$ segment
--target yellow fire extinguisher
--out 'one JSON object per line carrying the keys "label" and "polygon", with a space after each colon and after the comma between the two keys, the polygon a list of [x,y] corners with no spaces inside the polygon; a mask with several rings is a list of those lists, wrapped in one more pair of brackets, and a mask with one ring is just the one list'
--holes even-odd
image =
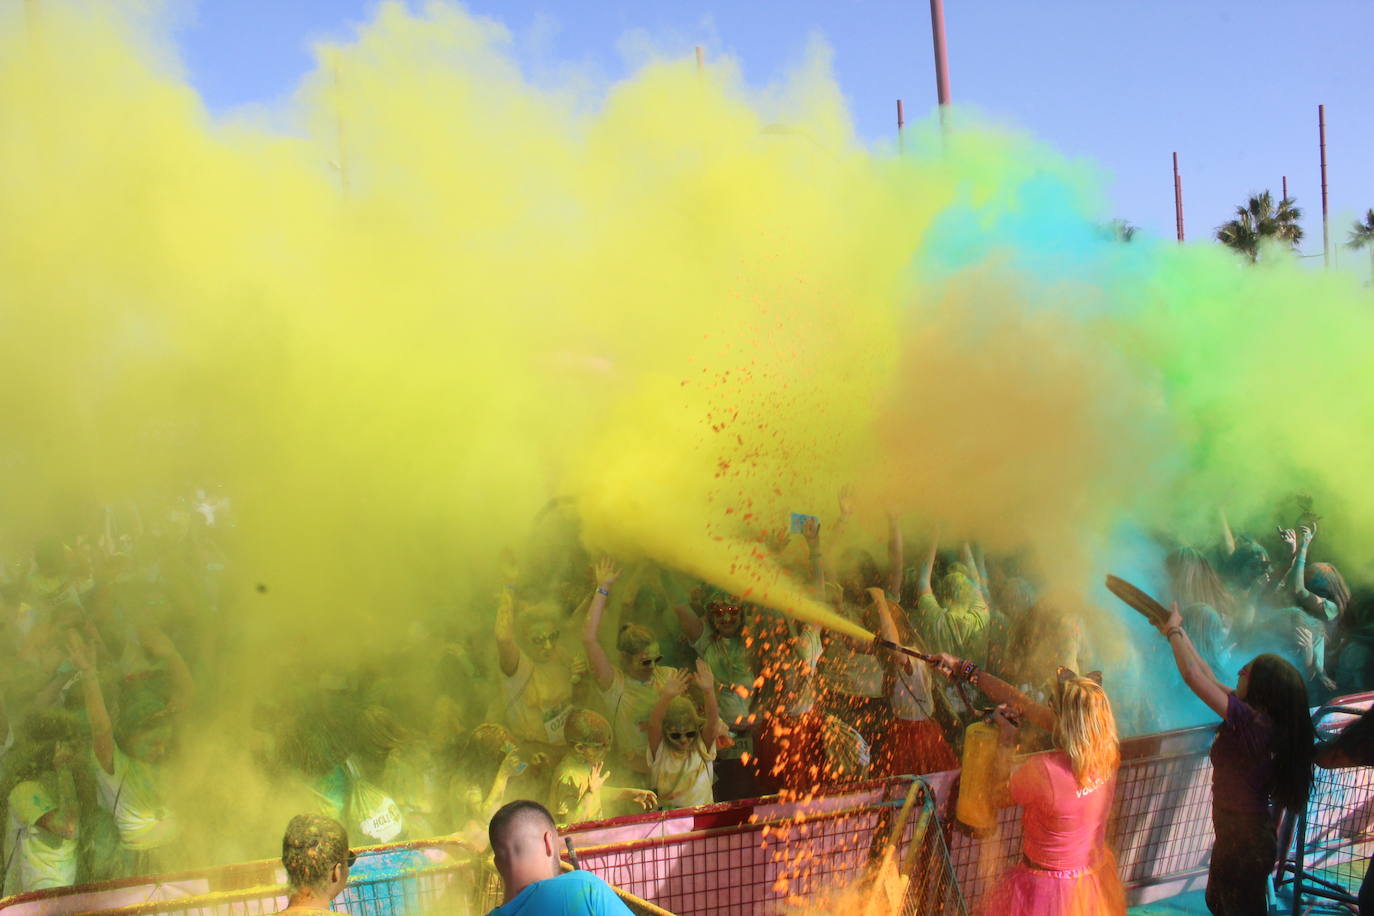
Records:
{"label": "yellow fire extinguisher", "polygon": [[994,782],[997,777],[998,729],[994,723],[985,719],[970,724],[965,730],[959,792],[956,808],[956,819],[975,836],[982,837],[993,833],[997,825],[998,813],[993,801],[996,788]]}

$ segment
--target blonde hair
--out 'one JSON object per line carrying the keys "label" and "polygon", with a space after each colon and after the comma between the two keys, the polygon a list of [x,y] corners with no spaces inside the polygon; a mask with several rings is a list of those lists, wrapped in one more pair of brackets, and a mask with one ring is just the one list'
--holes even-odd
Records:
{"label": "blonde hair", "polygon": [[1090,678],[1075,676],[1060,682],[1055,708],[1056,718],[1053,734],[1055,744],[1068,754],[1079,787],[1084,788],[1113,776],[1118,768],[1120,759],[1117,728],[1110,701],[1100,684]]}

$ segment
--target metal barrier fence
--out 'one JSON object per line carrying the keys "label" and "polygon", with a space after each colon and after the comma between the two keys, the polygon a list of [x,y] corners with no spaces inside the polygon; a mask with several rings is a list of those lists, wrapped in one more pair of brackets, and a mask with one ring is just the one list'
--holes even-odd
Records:
{"label": "metal barrier fence", "polygon": [[571,829],[580,864],[614,885],[681,916],[710,913],[732,916],[817,909],[826,903],[861,902],[867,894],[867,883],[894,838],[892,864],[899,873],[921,879],[903,882],[899,894],[904,912],[965,913],[945,846],[934,793],[926,782],[912,776],[837,787],[794,801],[771,798],[724,803],[690,811],[636,816]]}
{"label": "metal barrier fence", "polygon": [[[1209,728],[1195,728],[1124,740],[1113,809],[1108,822],[1108,843],[1116,852],[1120,874],[1131,904],[1139,904],[1170,897],[1203,885],[1213,838],[1210,820],[1211,768],[1205,752],[1215,731]],[[1021,808],[1002,809],[995,833],[979,840],[956,828],[950,835],[950,852],[955,872],[969,907],[973,910],[998,879],[1021,859],[1022,815]],[[952,784],[943,795],[948,799],[955,795]]]}
{"label": "metal barrier fence", "polygon": [[[631,896],[626,902],[638,912],[754,914],[843,907],[865,912],[860,888],[897,892],[901,903],[885,912],[960,914],[972,909],[1021,854],[1021,809],[1004,809],[995,835],[978,840],[952,828],[958,771],[832,787],[801,798],[773,797],[575,825],[564,832],[575,844],[582,865]],[[1212,844],[1209,747],[1215,729],[1197,728],[1125,740],[1108,833],[1131,904],[1149,902],[1203,887]],[[264,862],[25,894],[0,900],[0,916],[60,916],[93,912],[105,916],[264,916],[285,907],[283,876],[278,862]],[[499,901],[500,888],[488,861],[443,840],[361,849],[358,865],[336,907],[357,916],[409,916],[426,912],[483,913]],[[1374,770],[1318,771],[1311,804],[1298,828],[1297,848],[1280,869],[1295,886],[1295,905],[1312,896],[1347,902],[1363,877],[1366,859],[1374,848]],[[1334,734],[1352,718],[1347,710],[1370,706],[1372,694],[1342,700],[1317,714],[1323,734]],[[882,872],[889,861],[897,873]]]}
{"label": "metal barrier fence", "polygon": [[[1301,912],[1305,899],[1341,904],[1353,911],[1357,904],[1357,895],[1374,848],[1374,768],[1358,767],[1327,770],[1319,767],[1315,770],[1312,794],[1307,808],[1296,824],[1295,841],[1290,853],[1280,865],[1279,883],[1293,885],[1294,914]],[[1322,741],[1331,740],[1370,707],[1374,695],[1365,694],[1341,699],[1315,712],[1313,720]]]}

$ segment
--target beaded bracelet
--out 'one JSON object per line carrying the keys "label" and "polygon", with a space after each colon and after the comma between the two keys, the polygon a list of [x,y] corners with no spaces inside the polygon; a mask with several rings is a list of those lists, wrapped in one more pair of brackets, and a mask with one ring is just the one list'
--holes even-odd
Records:
{"label": "beaded bracelet", "polygon": [[1171,639],[1175,634],[1182,635],[1184,634],[1182,627],[1176,626],[1169,628],[1166,632],[1166,639]]}
{"label": "beaded bracelet", "polygon": [[976,665],[971,661],[965,660],[962,664],[960,675],[961,679],[965,681],[971,681],[976,674],[978,669]]}

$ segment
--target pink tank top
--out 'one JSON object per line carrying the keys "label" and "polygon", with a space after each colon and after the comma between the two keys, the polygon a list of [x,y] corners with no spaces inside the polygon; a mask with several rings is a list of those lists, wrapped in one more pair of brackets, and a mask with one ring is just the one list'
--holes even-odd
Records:
{"label": "pink tank top", "polygon": [[1024,807],[1023,854],[1035,865],[1048,870],[1067,871],[1088,868],[1096,864],[1099,850],[1105,846],[1105,829],[1115,790],[1115,774],[1101,782],[1080,788],[1073,773],[1068,755],[1061,750],[1032,756],[1011,775],[1010,785],[1012,800]]}

